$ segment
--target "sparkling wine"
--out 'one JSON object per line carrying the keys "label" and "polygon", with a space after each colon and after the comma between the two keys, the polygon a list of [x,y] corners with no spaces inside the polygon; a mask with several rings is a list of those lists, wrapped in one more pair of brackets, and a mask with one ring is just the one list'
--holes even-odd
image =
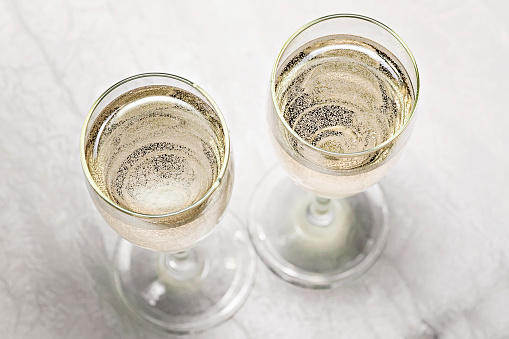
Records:
{"label": "sparkling wine", "polygon": [[[313,40],[298,48],[280,64],[275,77],[275,102],[284,120],[299,138],[281,126],[274,132],[276,149],[284,167],[301,186],[320,196],[335,198],[347,197],[359,192],[379,181],[388,171],[399,155],[401,147],[406,141],[406,136],[397,138],[374,151],[356,155],[351,153],[368,151],[382,144],[396,134],[409,119],[414,102],[414,90],[407,72],[399,60],[386,48],[368,39],[350,35],[330,35]],[[317,148],[331,153],[320,152],[309,145]]]}
{"label": "sparkling wine", "polygon": [[215,181],[224,155],[224,134],[219,123],[215,120],[212,108],[195,95],[181,89],[168,86],[148,86],[135,89],[118,97],[102,110],[96,119],[89,133],[86,148],[86,158],[92,177],[104,194],[121,206],[132,211],[145,214],[164,214],[178,211],[193,204],[203,196]]}
{"label": "sparkling wine", "polygon": [[276,97],[284,118],[290,126],[303,140],[323,150],[339,153],[351,153],[368,150],[386,141],[404,124],[413,104],[413,89],[405,69],[392,53],[379,44],[364,38],[348,35],[334,35],[320,38],[312,41],[299,48],[288,58],[276,80]]}

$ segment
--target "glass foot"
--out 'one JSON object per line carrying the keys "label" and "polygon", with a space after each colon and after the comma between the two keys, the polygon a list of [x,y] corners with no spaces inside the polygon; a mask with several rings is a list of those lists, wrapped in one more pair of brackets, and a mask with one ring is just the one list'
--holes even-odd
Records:
{"label": "glass foot", "polygon": [[232,316],[246,300],[254,280],[256,266],[255,255],[239,220],[228,212],[212,233],[190,250],[173,254],[155,252],[138,247],[121,238],[117,243],[114,260],[114,277],[117,289],[125,304],[134,314],[170,333],[179,334],[196,333],[219,324]]}
{"label": "glass foot", "polygon": [[260,183],[252,199],[249,220],[249,234],[256,251],[266,266],[283,279],[296,285],[317,289],[332,288],[347,279],[356,277],[368,270],[380,255],[385,245],[388,233],[387,218],[387,209],[382,191],[378,185],[373,186],[365,191],[349,198],[327,201],[327,212],[323,214],[309,213],[316,205],[316,197],[297,186],[281,168],[277,167],[267,174]]}

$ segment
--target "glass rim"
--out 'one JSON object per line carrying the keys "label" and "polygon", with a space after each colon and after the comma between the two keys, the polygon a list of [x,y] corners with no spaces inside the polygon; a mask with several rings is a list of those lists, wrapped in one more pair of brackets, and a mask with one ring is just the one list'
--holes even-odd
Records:
{"label": "glass rim", "polygon": [[[114,208],[122,212],[135,217],[150,219],[164,218],[178,215],[186,212],[198,206],[211,196],[214,191],[218,188],[226,173],[230,157],[230,140],[228,127],[221,111],[211,96],[195,83],[182,77],[173,74],[153,72],[138,74],[124,79],[116,83],[103,92],[94,103],[88,113],[83,124],[80,137],[80,155],[82,167],[88,182],[101,199]],[[202,196],[202,197],[189,206],[174,212],[162,214],[147,214],[136,212],[121,206],[105,195],[99,188],[93,179],[86,161],[85,152],[85,142],[86,134],[92,115],[97,107],[107,95],[122,85],[134,80],[149,77],[156,77],[169,78],[186,84],[194,88],[207,99],[218,116],[224,131],[225,147],[225,152],[223,161],[219,172],[214,182],[206,192]]]}
{"label": "glass rim", "polygon": [[[352,157],[364,155],[377,151],[385,147],[396,139],[406,128],[412,120],[417,106],[420,89],[420,77],[416,61],[409,47],[396,32],[384,24],[376,20],[366,16],[355,14],[348,14],[333,14],[321,17],[306,24],[300,28],[289,37],[279,52],[273,67],[271,75],[271,95],[273,104],[277,112],[279,119],[285,127],[296,139],[312,149],[320,153],[331,156],[340,157]],[[363,151],[348,153],[339,153],[325,150],[315,146],[301,138],[290,126],[284,117],[276,101],[275,83],[278,66],[284,53],[291,42],[304,31],[310,27],[323,21],[339,18],[345,18],[358,19],[366,21],[376,25],[382,28],[388,32],[401,44],[411,60],[413,65],[416,77],[416,83],[415,96],[411,111],[409,116],[405,123],[388,139],[382,143],[372,148]]]}

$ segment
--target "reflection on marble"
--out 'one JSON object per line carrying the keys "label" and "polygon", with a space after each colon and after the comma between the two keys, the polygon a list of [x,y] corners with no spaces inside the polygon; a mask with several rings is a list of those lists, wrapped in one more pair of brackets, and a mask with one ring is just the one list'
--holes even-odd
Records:
{"label": "reflection on marble", "polygon": [[256,284],[246,304],[232,320],[196,338],[509,338],[509,207],[509,161],[505,131],[509,125],[504,99],[508,93],[509,23],[506,19],[509,7],[506,2],[452,0],[409,3],[403,0],[344,2],[339,7],[335,0],[301,1],[209,1],[197,2],[171,1],[65,0],[34,1],[7,0],[0,2],[0,277],[0,338],[160,338],[161,334],[131,319],[116,300],[108,273],[115,234],[101,220],[86,192],[79,161],[78,142],[82,121],[95,98],[115,81],[140,72],[159,71],[179,74],[197,82],[215,98],[230,126],[236,162],[236,184],[230,208],[245,219],[250,197],[259,179],[275,162],[267,135],[264,112],[267,84],[272,63],[281,45],[296,28],[315,17],[339,11],[361,13],[382,20],[401,34],[415,53],[421,72],[423,90],[414,134],[400,163],[381,184],[390,202],[393,229],[383,257],[365,276],[338,289],[327,291],[311,291],[285,284],[260,264]]}

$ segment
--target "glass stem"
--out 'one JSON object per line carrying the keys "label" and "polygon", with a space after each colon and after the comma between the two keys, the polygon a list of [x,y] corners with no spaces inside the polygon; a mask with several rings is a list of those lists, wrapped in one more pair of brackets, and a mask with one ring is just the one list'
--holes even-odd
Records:
{"label": "glass stem", "polygon": [[315,196],[315,198],[308,206],[306,215],[309,222],[313,225],[321,227],[327,226],[332,224],[336,217],[335,213],[334,208],[332,208],[331,200],[326,198]]}
{"label": "glass stem", "polygon": [[184,251],[175,253],[162,253],[160,261],[160,273],[164,276],[172,278],[172,279],[182,281],[200,277],[204,270],[205,264],[203,255],[198,251],[194,249]]}

